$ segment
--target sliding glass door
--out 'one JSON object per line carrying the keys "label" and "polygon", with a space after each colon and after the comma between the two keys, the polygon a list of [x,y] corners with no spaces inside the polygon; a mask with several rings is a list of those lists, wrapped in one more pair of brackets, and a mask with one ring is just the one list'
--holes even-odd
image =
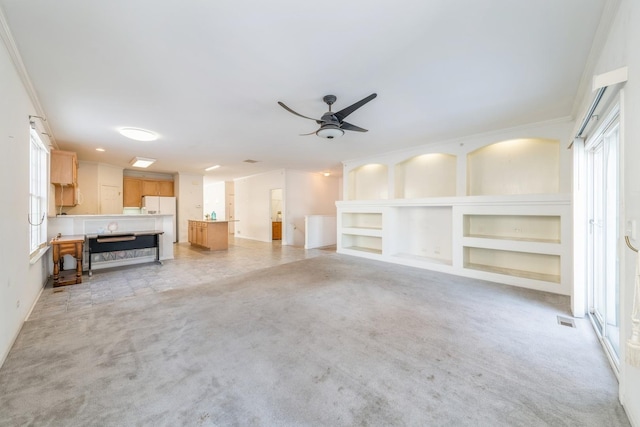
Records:
{"label": "sliding glass door", "polygon": [[605,122],[587,143],[588,204],[589,226],[588,249],[588,283],[589,309],[592,320],[614,362],[619,364],[619,263],[618,259],[619,229],[619,124],[617,111],[613,111]]}

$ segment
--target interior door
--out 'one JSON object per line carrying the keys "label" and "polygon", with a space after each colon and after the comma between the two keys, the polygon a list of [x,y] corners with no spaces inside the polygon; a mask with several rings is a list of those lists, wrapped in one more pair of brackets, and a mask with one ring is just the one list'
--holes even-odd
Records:
{"label": "interior door", "polygon": [[123,210],[122,202],[120,196],[120,191],[117,186],[101,185],[100,190],[100,214],[121,214]]}

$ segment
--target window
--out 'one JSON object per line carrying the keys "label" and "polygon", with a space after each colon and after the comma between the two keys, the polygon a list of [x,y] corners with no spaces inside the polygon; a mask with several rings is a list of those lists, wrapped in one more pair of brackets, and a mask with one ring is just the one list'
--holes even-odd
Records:
{"label": "window", "polygon": [[46,214],[48,206],[48,202],[47,198],[48,192],[48,152],[36,130],[32,128],[30,130],[30,199],[29,203],[30,243],[30,254],[33,255],[41,248],[46,246],[47,236],[47,227]]}

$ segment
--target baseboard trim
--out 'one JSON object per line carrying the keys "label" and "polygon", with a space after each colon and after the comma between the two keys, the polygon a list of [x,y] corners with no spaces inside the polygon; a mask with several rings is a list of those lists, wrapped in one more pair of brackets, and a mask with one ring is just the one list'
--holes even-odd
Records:
{"label": "baseboard trim", "polygon": [[7,349],[0,358],[0,369],[3,366],[21,331],[25,323],[29,318],[41,296],[41,295],[44,290],[49,279],[49,277],[47,277],[42,286],[38,294],[27,313],[25,317],[22,321],[19,328],[18,328],[13,337],[10,344]]}

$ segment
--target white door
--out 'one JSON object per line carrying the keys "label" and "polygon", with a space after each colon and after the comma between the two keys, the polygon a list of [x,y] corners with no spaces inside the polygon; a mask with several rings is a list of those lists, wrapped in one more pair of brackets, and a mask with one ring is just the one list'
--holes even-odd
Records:
{"label": "white door", "polygon": [[121,214],[123,210],[122,205],[122,200],[120,196],[120,191],[117,186],[101,185],[100,190],[100,214]]}
{"label": "white door", "polygon": [[588,265],[590,270],[587,275],[588,281],[589,310],[593,322],[604,343],[607,350],[616,364],[619,363],[619,325],[620,321],[619,300],[619,256],[618,252],[619,242],[619,123],[617,113],[609,116],[603,125],[587,143],[588,204],[589,212]]}

